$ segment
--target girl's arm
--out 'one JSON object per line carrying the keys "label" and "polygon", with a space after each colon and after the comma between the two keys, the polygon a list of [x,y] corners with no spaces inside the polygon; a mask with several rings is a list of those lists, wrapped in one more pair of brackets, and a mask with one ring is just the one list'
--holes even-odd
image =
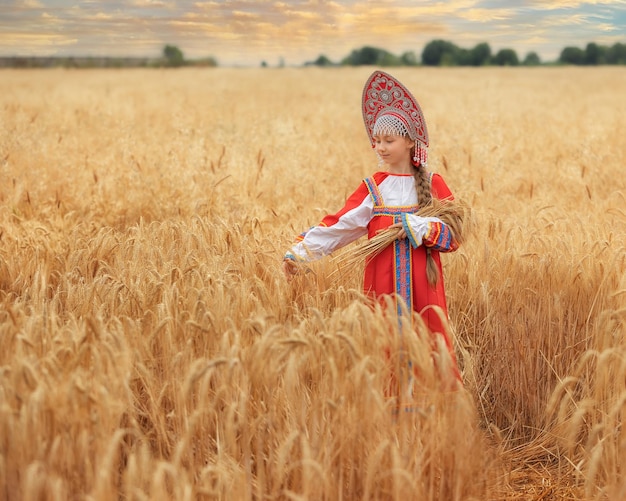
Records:
{"label": "girl's arm", "polygon": [[[416,248],[421,245],[431,248],[440,252],[451,252],[456,250],[459,246],[448,226],[441,219],[434,217],[426,217],[410,214],[402,214],[402,226],[412,246]],[[437,174],[433,174],[432,181],[432,196],[439,199],[452,200],[454,197],[442,177]]]}
{"label": "girl's arm", "polygon": [[[367,233],[367,226],[372,218],[373,206],[365,183],[361,183],[359,187],[347,200],[343,208],[335,214],[327,215],[318,225],[314,226],[299,236],[295,243],[285,255],[284,259],[291,261],[313,261],[329,254],[335,250],[352,242]],[[292,265],[287,265],[289,269],[293,269]]]}
{"label": "girl's arm", "polygon": [[441,252],[450,252],[454,251],[459,247],[458,243],[454,238],[448,226],[438,218],[434,217],[426,217],[410,214],[403,214],[401,225],[405,232],[407,237],[414,248],[424,245],[425,246]]}

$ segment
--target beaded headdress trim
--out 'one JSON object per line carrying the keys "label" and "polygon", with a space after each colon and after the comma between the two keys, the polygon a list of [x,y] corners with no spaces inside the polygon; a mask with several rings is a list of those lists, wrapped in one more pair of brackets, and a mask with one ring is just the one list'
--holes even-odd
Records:
{"label": "beaded headdress trim", "polygon": [[[385,72],[379,70],[374,72],[368,79],[365,84],[362,97],[362,110],[364,122],[370,141],[374,145],[374,130],[378,120],[379,126],[392,124],[391,122],[399,121],[406,130],[407,135],[414,141],[418,141],[427,147],[429,143],[427,127],[420,106],[408,89],[393,77]],[[380,121],[385,115],[390,115],[391,120]]]}
{"label": "beaded headdress trim", "polygon": [[372,134],[374,136],[408,136],[408,128],[403,119],[391,113],[386,113],[384,114],[380,114],[373,127]]}

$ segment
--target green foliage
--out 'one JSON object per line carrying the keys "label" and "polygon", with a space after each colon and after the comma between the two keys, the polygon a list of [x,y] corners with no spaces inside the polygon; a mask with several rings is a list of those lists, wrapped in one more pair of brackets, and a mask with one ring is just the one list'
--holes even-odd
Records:
{"label": "green foliage", "polygon": [[357,50],[353,50],[351,54],[342,60],[341,65],[359,66],[364,65],[389,66],[399,66],[403,64],[400,57],[396,56],[385,50],[369,46],[367,46]]}
{"label": "green foliage", "polygon": [[163,50],[163,55],[165,59],[167,66],[173,67],[177,67],[182,66],[185,62],[184,57],[182,51],[178,47],[170,45],[166,45]]}
{"label": "green foliage", "polygon": [[558,62],[563,64],[584,65],[601,65],[605,64],[616,65],[621,65],[626,64],[626,45],[621,43],[617,43],[610,47],[591,42],[583,49],[576,47],[567,47],[562,50]]}
{"label": "green foliage", "polygon": [[597,45],[596,43],[589,43],[585,50],[584,60],[584,64],[591,65],[606,64],[606,54],[609,48]]}
{"label": "green foliage", "polygon": [[626,64],[626,44],[616,43],[612,47],[608,48],[606,55],[606,60],[607,64]]}
{"label": "green foliage", "polygon": [[469,56],[470,64],[474,66],[482,66],[490,64],[491,60],[491,50],[490,46],[486,43],[479,43],[474,48],[469,51]]}
{"label": "green foliage", "polygon": [[163,49],[163,60],[157,65],[164,65],[168,67],[194,66],[197,67],[217,67],[219,62],[213,57],[206,57],[198,59],[190,60],[185,59],[182,51],[177,46],[171,45],[166,45]]}
{"label": "green foliage", "polygon": [[[331,67],[337,64],[355,66],[365,65],[386,67],[399,66],[457,66],[516,65],[534,66],[543,64],[536,52],[528,52],[522,62],[513,49],[503,48],[494,56],[488,43],[480,43],[471,49],[461,48],[449,41],[438,39],[427,43],[422,52],[420,62],[414,51],[408,51],[398,56],[380,48],[367,46],[354,50],[339,63],[335,63],[322,54],[314,61],[305,63],[305,66]],[[148,58],[118,57],[0,57],[0,68],[55,67],[90,68],[103,67],[167,67],[193,66],[216,67],[219,63],[212,57],[190,60],[185,59],[182,51],[176,45],[165,45],[161,57]],[[584,65],[626,65],[626,43],[616,43],[610,47],[591,42],[583,49],[576,47],[565,47],[556,62],[563,64]],[[285,66],[284,58],[280,57],[278,67]],[[267,61],[261,61],[261,67],[268,67]]]}
{"label": "green foliage", "polygon": [[329,58],[324,55],[320,55],[316,60],[311,63],[307,63],[307,65],[312,65],[324,67],[333,66],[334,64]]}
{"label": "green foliage", "polygon": [[216,59],[212,57],[205,57],[207,58],[203,58],[195,60],[189,61],[185,61],[185,64],[202,67],[217,67],[218,63]]}
{"label": "green foliage", "polygon": [[448,41],[442,40],[435,40],[428,43],[424,48],[422,52],[422,64],[430,66],[455,65],[457,61],[457,56],[459,49],[456,45]]}
{"label": "green foliage", "polygon": [[566,64],[571,64],[580,65],[584,64],[585,56],[584,51],[577,47],[565,47],[561,52],[559,59],[559,62]]}
{"label": "green foliage", "polygon": [[[521,62],[515,50],[508,48],[502,48],[494,56],[488,43],[480,43],[470,49],[461,48],[449,41],[438,39],[427,43],[421,54],[421,64],[428,66],[484,66],[488,65],[511,66],[535,66],[543,64],[539,56],[535,51],[528,52]],[[626,44],[617,43],[610,47],[602,46],[593,42],[588,44],[585,49],[574,47],[567,47],[562,50],[558,62],[564,64],[589,65],[616,64],[626,64]],[[420,65],[414,52],[405,52],[399,57],[385,50],[370,46],[366,46],[353,52],[341,61],[341,65],[404,66],[415,66]],[[329,59],[321,54],[314,63],[306,63],[322,66],[327,66],[331,64]]]}
{"label": "green foliage", "polygon": [[405,66],[416,66],[418,65],[418,61],[416,56],[414,52],[413,51],[409,51],[404,53],[400,56],[400,63]]}
{"label": "green foliage", "polygon": [[491,64],[492,60],[491,49],[488,43],[479,43],[473,48],[468,50],[457,46],[451,42],[443,40],[434,40],[426,45],[422,53],[422,64],[432,66],[483,66]]}
{"label": "green foliage", "polygon": [[541,64],[541,62],[540,58],[536,52],[529,52],[525,57],[525,58],[522,63],[522,64],[526,66],[536,66]]}
{"label": "green foliage", "polygon": [[519,65],[519,60],[516,52],[512,49],[502,49],[494,56],[493,60],[494,64],[501,66],[515,66]]}

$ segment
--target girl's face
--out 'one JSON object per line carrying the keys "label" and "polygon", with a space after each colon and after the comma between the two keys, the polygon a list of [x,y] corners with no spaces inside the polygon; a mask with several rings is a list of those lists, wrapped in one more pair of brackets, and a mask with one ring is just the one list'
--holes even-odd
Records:
{"label": "girl's face", "polygon": [[385,135],[376,135],[374,138],[376,151],[390,171],[396,171],[405,170],[411,167],[411,149],[413,146],[413,141],[409,138],[405,136]]}

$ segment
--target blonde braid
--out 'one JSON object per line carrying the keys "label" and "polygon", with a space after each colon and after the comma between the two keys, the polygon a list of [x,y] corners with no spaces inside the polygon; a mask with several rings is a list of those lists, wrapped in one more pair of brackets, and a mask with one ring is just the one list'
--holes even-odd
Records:
{"label": "blonde braid", "polygon": [[414,168],[414,172],[415,186],[418,198],[418,203],[421,208],[431,204],[432,200],[430,177],[430,173],[426,170],[424,166],[420,164],[419,166]]}
{"label": "blonde braid", "polygon": [[[432,203],[432,198],[430,174],[421,163],[420,165],[414,168],[414,172],[415,186],[417,194],[419,207],[424,207]],[[439,271],[433,257],[432,257],[430,248],[426,248],[426,253],[427,257],[426,264],[426,272],[428,283],[434,287],[437,283],[439,279]]]}

